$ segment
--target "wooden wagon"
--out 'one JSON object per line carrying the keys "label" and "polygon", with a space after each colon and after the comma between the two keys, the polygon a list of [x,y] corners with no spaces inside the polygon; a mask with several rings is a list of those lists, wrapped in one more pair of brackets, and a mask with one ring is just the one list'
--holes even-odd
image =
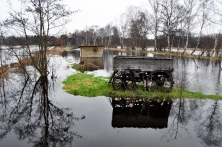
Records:
{"label": "wooden wagon", "polygon": [[171,92],[173,85],[173,78],[172,74],[173,70],[173,59],[165,58],[154,57],[122,56],[114,56],[113,61],[113,73],[110,80],[112,83],[114,90],[132,90],[139,87],[143,87],[145,89],[149,91],[151,91],[158,88],[167,92]]}

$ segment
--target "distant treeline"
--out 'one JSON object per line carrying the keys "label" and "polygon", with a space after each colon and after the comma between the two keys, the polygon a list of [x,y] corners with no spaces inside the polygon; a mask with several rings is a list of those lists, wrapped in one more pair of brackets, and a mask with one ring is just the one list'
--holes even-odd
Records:
{"label": "distant treeline", "polygon": [[[80,33],[75,32],[74,34],[68,35],[64,34],[59,37],[55,37],[51,36],[48,40],[49,44],[58,46],[73,46],[77,47],[80,45],[93,45],[93,37],[88,37],[84,36]],[[26,38],[11,36],[5,38],[1,40],[1,44],[3,45],[7,45],[12,46],[21,45],[21,42],[30,44],[31,45],[38,45],[39,39],[39,37],[34,35],[35,36],[28,36],[27,40]],[[113,35],[102,38],[99,35],[96,39],[96,45],[102,45],[106,46],[111,36],[112,40],[110,43],[109,47],[114,47],[120,46],[120,38],[118,34],[117,33],[113,33]],[[199,46],[197,47],[206,50],[210,50],[214,47],[215,43],[215,35],[205,35],[201,37]],[[173,36],[169,39],[171,39],[172,44],[171,46],[175,48],[180,48],[185,45],[186,41],[186,40],[185,36]],[[140,39],[136,39],[135,41],[134,39],[135,45],[135,47],[140,48],[145,44],[145,48],[149,47],[154,46],[154,39],[145,39],[144,44],[142,44]],[[167,48],[167,41],[165,36],[159,36],[157,40],[157,49],[160,51]],[[197,37],[190,35],[189,36],[188,48],[195,48],[198,37]],[[222,46],[222,34],[218,34],[217,38],[218,38],[216,49],[220,49]],[[130,46],[132,41],[130,38],[126,38],[125,41],[124,46],[130,49],[134,49]],[[86,40],[87,37],[87,42]]]}
{"label": "distant treeline", "polygon": [[[17,37],[13,36],[5,37],[1,40],[1,44],[3,45],[10,46],[15,46],[24,44],[25,45],[29,44],[30,45],[38,45],[40,40],[39,41],[39,36],[35,35],[31,36],[27,36],[27,38],[23,37]],[[50,38],[44,38],[50,43],[55,43],[57,40],[57,38],[52,36],[48,37]]]}

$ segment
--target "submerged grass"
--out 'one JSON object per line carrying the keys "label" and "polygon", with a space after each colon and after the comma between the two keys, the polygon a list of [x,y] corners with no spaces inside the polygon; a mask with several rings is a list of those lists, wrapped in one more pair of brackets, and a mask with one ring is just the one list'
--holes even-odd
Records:
{"label": "submerged grass", "polygon": [[70,76],[63,82],[66,85],[62,88],[64,89],[69,93],[75,95],[79,95],[89,97],[101,96],[105,96],[115,98],[156,98],[160,99],[175,98],[181,98],[179,97],[188,98],[199,98],[203,99],[207,98],[214,99],[222,99],[222,96],[218,95],[206,95],[202,93],[198,92],[193,92],[186,90],[182,90],[177,88],[173,88],[172,92],[168,93],[159,91],[161,92],[156,91],[150,92],[144,90],[136,89],[138,90],[128,91],[123,91],[113,90],[111,83],[109,83],[109,77],[95,77],[95,76],[91,74],[78,73]]}

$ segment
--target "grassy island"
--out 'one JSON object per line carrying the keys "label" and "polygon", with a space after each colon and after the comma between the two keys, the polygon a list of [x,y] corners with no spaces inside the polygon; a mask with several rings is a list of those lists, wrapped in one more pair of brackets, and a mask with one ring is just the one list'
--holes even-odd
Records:
{"label": "grassy island", "polygon": [[105,96],[115,98],[157,98],[161,99],[172,98],[181,98],[179,97],[188,98],[198,98],[202,99],[206,98],[215,99],[222,99],[222,96],[218,95],[206,95],[199,92],[193,92],[186,90],[182,90],[178,88],[173,88],[172,92],[168,93],[162,92],[151,92],[142,90],[124,91],[113,90],[112,85],[109,81],[109,77],[95,77],[94,75],[90,74],[81,73],[77,73],[68,77],[63,83],[64,83],[64,85],[63,89],[67,92],[74,95],[79,95],[88,97]]}

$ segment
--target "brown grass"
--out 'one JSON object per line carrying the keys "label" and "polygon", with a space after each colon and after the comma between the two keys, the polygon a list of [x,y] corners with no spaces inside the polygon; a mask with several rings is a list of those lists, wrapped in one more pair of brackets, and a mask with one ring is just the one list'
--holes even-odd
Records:
{"label": "brown grass", "polygon": [[53,54],[62,55],[63,51],[64,53],[64,49],[62,49],[62,48],[57,46],[57,47],[52,48],[52,49],[47,51],[47,54]]}
{"label": "brown grass", "polygon": [[1,66],[0,69],[0,80],[8,76],[9,70],[9,69],[8,65],[3,65],[5,66]]}

